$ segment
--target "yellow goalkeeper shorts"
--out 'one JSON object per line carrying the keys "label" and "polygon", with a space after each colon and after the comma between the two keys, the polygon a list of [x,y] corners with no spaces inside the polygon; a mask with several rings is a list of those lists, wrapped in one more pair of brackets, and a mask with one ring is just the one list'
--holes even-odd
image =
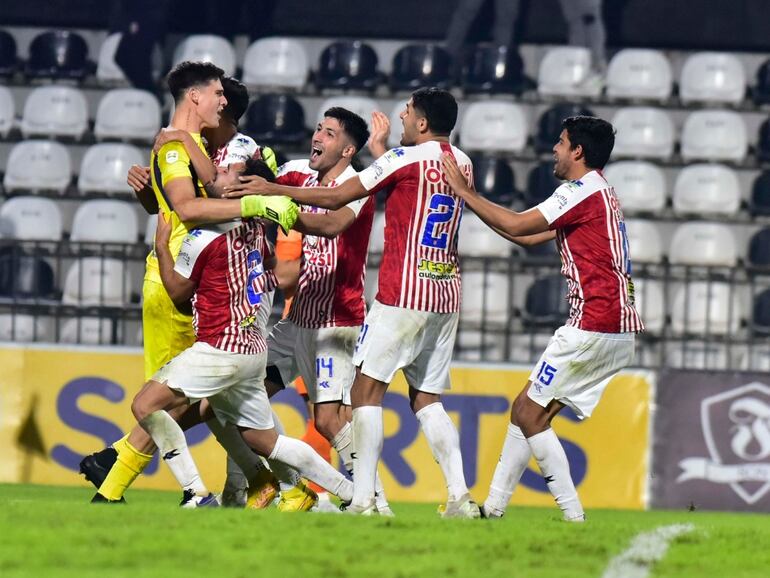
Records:
{"label": "yellow goalkeeper shorts", "polygon": [[145,379],[149,380],[159,369],[182,351],[194,344],[195,338],[191,316],[179,311],[171,300],[162,284],[145,279],[143,286],[143,331],[144,353]]}

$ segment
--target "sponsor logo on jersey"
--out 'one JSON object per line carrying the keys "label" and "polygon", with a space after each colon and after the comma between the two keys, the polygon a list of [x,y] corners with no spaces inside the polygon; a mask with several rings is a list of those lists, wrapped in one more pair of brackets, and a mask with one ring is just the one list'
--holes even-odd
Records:
{"label": "sponsor logo on jersey", "polygon": [[168,151],[165,156],[166,163],[172,164],[173,163],[177,162],[179,159],[179,155],[178,151],[172,150],[173,151]]}
{"label": "sponsor logo on jersey", "polygon": [[418,275],[422,278],[427,278],[435,280],[446,280],[454,278],[456,274],[456,265],[449,263],[432,261],[425,259],[421,259],[418,266]]}

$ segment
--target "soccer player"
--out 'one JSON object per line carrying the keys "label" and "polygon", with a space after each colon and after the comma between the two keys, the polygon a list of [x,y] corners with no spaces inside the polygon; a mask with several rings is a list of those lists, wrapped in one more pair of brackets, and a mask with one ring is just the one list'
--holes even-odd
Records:
{"label": "soccer player", "polygon": [[352,498],[352,484],[303,442],[278,434],[275,430],[264,381],[267,355],[265,336],[257,320],[262,294],[274,285],[275,277],[265,269],[265,255],[270,249],[262,222],[255,218],[225,224],[226,232],[219,230],[223,227],[193,229],[185,238],[175,263],[169,247],[171,228],[164,215],[160,215],[156,237],[156,248],[162,281],[173,301],[180,304],[192,299],[196,342],[159,370],[135,397],[131,408],[139,423],[152,437],[184,491],[182,506],[195,507],[214,505],[216,500],[203,483],[192,459],[181,428],[166,411],[205,397],[220,423],[237,425],[244,440],[259,454],[297,469],[306,477],[324,486],[344,500]]}
{"label": "soccer player", "polygon": [[562,511],[565,520],[579,522],[586,518],[571,477],[565,452],[551,426],[551,420],[567,405],[583,420],[591,415],[610,379],[633,361],[635,334],[644,328],[635,307],[628,242],[622,210],[614,191],[601,174],[614,145],[614,128],[600,118],[580,116],[564,119],[559,139],[554,148],[554,176],[565,181],[549,198],[528,211],[517,213],[488,201],[475,192],[453,159],[446,155],[442,158],[445,173],[452,188],[482,220],[502,236],[517,243],[532,244],[556,238],[562,261],[562,272],[568,283],[568,300],[571,307],[568,322],[556,331],[542,356],[531,372],[528,382],[512,404],[511,419],[500,459],[494,474],[489,495],[481,509],[486,517],[501,517],[530,458],[534,456],[551,492]]}
{"label": "soccer player", "polygon": [[457,249],[457,237],[463,206],[462,200],[453,194],[441,172],[441,155],[446,152],[456,157],[463,173],[471,180],[472,166],[468,156],[449,143],[449,136],[457,119],[457,103],[448,91],[425,87],[414,92],[401,115],[403,130],[400,147],[388,151],[365,170],[335,187],[290,188],[247,176],[236,191],[287,195],[304,204],[335,209],[383,190],[387,191],[385,241],[380,269],[378,294],[366,317],[357,343],[354,364],[357,368],[351,393],[353,422],[354,472],[354,499],[348,510],[355,513],[374,514],[376,469],[384,438],[382,400],[389,384],[398,370],[402,368],[409,386],[410,403],[446,480],[449,498],[441,514],[446,517],[479,517],[479,507],[472,501],[464,478],[458,433],[441,402],[441,393],[449,388],[449,367],[457,329],[460,298],[460,276]]}

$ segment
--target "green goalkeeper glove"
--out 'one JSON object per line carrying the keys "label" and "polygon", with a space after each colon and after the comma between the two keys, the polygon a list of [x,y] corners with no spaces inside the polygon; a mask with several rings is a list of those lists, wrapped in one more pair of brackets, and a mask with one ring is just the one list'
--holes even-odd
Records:
{"label": "green goalkeeper glove", "polygon": [[241,215],[245,218],[258,217],[268,219],[277,223],[283,230],[286,234],[292,228],[298,217],[299,212],[298,207],[290,197],[280,196],[247,195],[241,198]]}

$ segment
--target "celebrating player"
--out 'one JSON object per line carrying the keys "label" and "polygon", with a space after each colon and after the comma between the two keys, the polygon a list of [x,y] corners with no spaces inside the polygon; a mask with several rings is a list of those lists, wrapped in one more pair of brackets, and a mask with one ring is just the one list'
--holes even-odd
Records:
{"label": "celebrating player", "polygon": [[531,374],[526,385],[512,404],[511,417],[500,460],[494,474],[489,495],[481,510],[486,517],[502,517],[515,487],[533,454],[554,498],[568,521],[582,522],[586,517],[570,474],[567,457],[550,423],[560,410],[568,405],[583,420],[591,415],[610,379],[633,361],[635,334],[644,328],[635,307],[628,242],[622,210],[613,189],[601,174],[614,145],[614,128],[604,120],[583,116],[564,119],[559,139],[554,148],[554,176],[565,181],[549,198],[528,211],[517,213],[488,201],[475,192],[454,160],[447,154],[442,159],[445,173],[452,188],[485,223],[509,240],[531,244],[556,238],[562,261],[562,273],[567,278],[570,316],[566,324],[557,330]]}

